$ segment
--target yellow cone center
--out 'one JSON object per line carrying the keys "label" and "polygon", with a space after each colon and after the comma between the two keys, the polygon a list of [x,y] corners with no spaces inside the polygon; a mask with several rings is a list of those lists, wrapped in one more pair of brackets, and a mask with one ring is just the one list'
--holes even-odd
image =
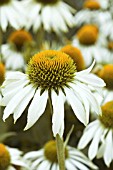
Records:
{"label": "yellow cone center", "polygon": [[37,2],[41,3],[45,5],[52,5],[56,4],[59,0],[34,0]]}
{"label": "yellow cone center", "polygon": [[2,85],[2,84],[5,79],[5,67],[0,61],[0,85]]}
{"label": "yellow cone center", "polygon": [[100,3],[95,0],[86,0],[83,5],[84,8],[87,8],[91,10],[97,10],[101,8],[100,4],[98,4]]}
{"label": "yellow cone center", "polygon": [[8,4],[11,0],[0,0],[0,6]]}
{"label": "yellow cone center", "polygon": [[16,46],[17,50],[20,50],[18,51],[22,50],[23,46],[27,43],[31,42],[32,41],[32,37],[30,33],[24,30],[18,30],[20,31],[15,31],[9,36],[8,40],[9,42],[14,44]]}
{"label": "yellow cone center", "polygon": [[6,147],[4,147],[6,146],[0,143],[0,170],[7,170],[7,169],[10,164],[10,155]]}
{"label": "yellow cone center", "polygon": [[78,30],[77,35],[78,38],[80,43],[84,45],[88,45],[86,46],[90,45],[88,46],[93,45],[96,43],[98,36],[98,28],[96,26],[92,25],[86,25],[82,27]]}
{"label": "yellow cone center", "polygon": [[[48,160],[53,163],[57,163],[58,161],[57,154],[57,150],[56,143],[53,139],[52,141],[49,141],[49,142],[45,144],[44,149],[44,154],[47,160]],[[65,159],[69,158],[68,157],[68,151],[66,147],[65,149]]]}
{"label": "yellow cone center", "polygon": [[68,83],[73,81],[74,79],[75,73],[76,71],[76,67],[73,61],[70,57],[70,56],[60,51],[51,50],[47,50],[37,54],[32,57],[28,65],[27,72],[29,78],[31,83],[32,83],[38,87],[41,87],[42,91],[46,89],[54,89],[58,94],[59,88],[63,90],[64,85],[65,86],[68,86]]}
{"label": "yellow cone center", "polygon": [[99,117],[99,118],[101,122],[106,128],[110,128],[111,129],[112,128],[113,130],[113,101],[109,101],[111,102],[108,102],[100,108],[102,108],[102,116]]}
{"label": "yellow cone center", "polygon": [[100,77],[105,81],[106,85],[106,87],[112,90],[113,90],[113,64],[108,64],[110,65],[105,65],[99,72],[98,74],[99,76]]}
{"label": "yellow cone center", "polygon": [[82,55],[80,50],[78,48],[74,47],[71,45],[67,45],[65,46],[60,50],[62,51],[70,56],[73,60],[76,66],[77,71],[81,71],[81,70],[85,69],[85,63]]}

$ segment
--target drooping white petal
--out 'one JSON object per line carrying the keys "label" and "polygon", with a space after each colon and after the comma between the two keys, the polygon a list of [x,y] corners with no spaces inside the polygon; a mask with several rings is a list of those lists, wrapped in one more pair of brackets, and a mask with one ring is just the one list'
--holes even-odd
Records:
{"label": "drooping white petal", "polygon": [[[88,151],[88,155],[91,160],[95,157],[98,151],[98,148],[101,136],[103,131],[104,131],[103,128],[99,127],[101,128],[98,128],[94,135],[94,137],[92,141]],[[95,148],[95,149],[94,150],[94,148]]]}
{"label": "drooping white petal", "polygon": [[[80,140],[78,144],[78,148],[81,149],[82,149],[87,146],[87,144],[91,141],[94,136],[94,135],[97,130],[99,126],[98,122],[97,121],[93,121],[95,122],[90,123],[86,128],[83,134],[83,135]],[[92,126],[89,125],[91,124]],[[90,126],[90,129],[89,127]]]}
{"label": "drooping white petal", "polygon": [[84,108],[82,104],[78,99],[74,93],[71,89],[65,88],[66,97],[72,108],[77,118],[85,125],[87,124],[87,120],[86,115]]}
{"label": "drooping white petal", "polygon": [[28,110],[27,124],[24,130],[27,130],[28,129],[36,123],[36,122],[44,112],[46,107],[48,95],[48,93],[46,90],[41,96],[40,94],[40,90],[39,88],[36,92],[35,96],[34,97]]}
{"label": "drooping white petal", "polygon": [[34,94],[36,89],[33,87],[31,90],[30,92],[29,90],[29,94],[25,96],[19,105],[19,106],[16,107],[14,111],[13,118],[14,116],[14,124],[21,115],[30,101],[32,98]]}
{"label": "drooping white petal", "polygon": [[52,124],[53,122],[52,128],[54,136],[55,138],[58,133],[62,138],[64,130],[64,126],[61,125],[64,125],[64,96],[62,92],[60,90],[58,96],[53,90],[52,93],[52,101],[53,109]]}
{"label": "drooping white petal", "polygon": [[111,162],[113,158],[113,149],[112,151],[113,147],[113,134],[112,130],[110,130],[107,135],[106,138],[105,145],[104,158],[105,164],[109,167]]}
{"label": "drooping white petal", "polygon": [[9,115],[13,113],[15,109],[19,104],[24,97],[28,94],[29,94],[30,91],[32,87],[33,86],[29,85],[27,86],[17,93],[10,101],[6,107],[4,111],[3,119],[5,122],[5,119],[9,117]]}

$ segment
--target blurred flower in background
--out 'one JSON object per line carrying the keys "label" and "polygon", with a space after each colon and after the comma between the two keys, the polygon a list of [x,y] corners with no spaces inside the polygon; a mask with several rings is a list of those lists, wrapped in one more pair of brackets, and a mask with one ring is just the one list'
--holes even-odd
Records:
{"label": "blurred flower in background", "polygon": [[[24,159],[27,160],[31,161],[31,170],[42,169],[50,170],[50,167],[53,170],[54,170],[58,169],[58,165],[57,152],[56,143],[53,139],[52,141],[47,142],[43,148],[43,149],[37,151],[27,152],[29,153],[25,154]],[[79,169],[85,169],[89,170],[89,168],[98,169],[98,167],[93,164],[83,153],[76,149],[72,147],[68,146],[66,146],[65,149],[65,165],[67,170],[74,169],[78,170]]]}
{"label": "blurred flower in background", "polygon": [[75,10],[67,4],[61,0],[28,0],[24,0],[23,3],[26,10],[26,14],[28,18],[28,19],[25,26],[28,30],[29,29],[32,27],[34,32],[37,32],[39,28],[43,26],[43,29],[49,32],[52,31],[53,31],[56,33],[60,33],[60,31],[67,32],[68,32],[68,26],[71,27],[75,26],[75,23],[74,16],[71,14],[75,12]]}
{"label": "blurred flower in background", "polygon": [[0,25],[1,29],[5,32],[8,26],[9,25],[16,29],[22,28],[24,23],[25,23],[25,16],[23,8],[22,3],[16,0],[0,0]]}
{"label": "blurred flower in background", "polygon": [[4,144],[0,143],[0,169],[3,170],[14,170],[18,169],[15,167],[24,167],[25,170],[29,169],[28,168],[28,167],[25,162],[21,155],[22,155],[22,152],[17,149],[6,146]]}
{"label": "blurred flower in background", "polygon": [[108,102],[102,106],[102,115],[98,117],[98,119],[93,122],[90,123],[85,129],[83,135],[80,140],[78,146],[79,149],[82,149],[87,146],[90,141],[92,141],[89,147],[88,154],[88,155],[91,160],[95,158],[96,155],[98,159],[99,158],[103,157],[104,160],[106,165],[109,167],[110,167],[110,163],[112,162],[113,158],[113,154],[112,150],[113,144],[113,101],[110,101]]}

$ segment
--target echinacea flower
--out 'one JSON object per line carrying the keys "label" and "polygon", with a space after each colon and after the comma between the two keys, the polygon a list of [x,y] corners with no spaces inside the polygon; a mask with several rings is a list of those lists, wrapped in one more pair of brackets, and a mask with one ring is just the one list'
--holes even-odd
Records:
{"label": "echinacea flower", "polygon": [[23,23],[25,22],[25,16],[24,11],[22,5],[22,3],[16,0],[0,0],[0,26],[3,31],[6,31],[8,25],[9,25],[16,29],[19,29],[23,27]]}
{"label": "echinacea flower", "polygon": [[25,45],[32,43],[33,39],[31,34],[28,32],[24,30],[17,30],[19,31],[15,31],[11,33],[8,39],[8,40],[7,44],[3,44],[1,47],[2,55],[3,55],[3,59],[5,63],[7,69],[16,70],[25,70],[25,61],[23,52]]}
{"label": "echinacea flower", "polygon": [[111,100],[113,100],[113,64],[108,64],[104,66],[99,70],[101,71],[98,71],[98,76],[104,80],[106,84],[106,86],[107,87],[103,88],[103,93],[104,99],[102,101],[103,103],[107,102]]}
{"label": "echinacea flower", "polygon": [[75,25],[75,21],[73,15],[72,16],[73,11],[75,11],[74,9],[64,2],[60,0],[24,0],[23,3],[24,4],[27,11],[28,20],[25,26],[29,29],[29,28],[33,27],[33,31],[36,32],[37,32],[39,28],[43,25],[44,30],[48,31],[49,32],[53,31],[57,33],[61,32],[59,31],[67,32],[68,30],[68,26],[71,27],[72,27]]}
{"label": "echinacea flower", "polygon": [[89,25],[85,25],[80,28],[77,33],[75,38],[73,40],[73,46],[74,46],[80,49],[81,52],[84,58],[86,66],[89,66],[92,62],[93,59],[96,58],[97,55],[99,58],[99,49],[100,47],[98,45],[101,37],[99,33],[98,27],[95,25],[91,25],[87,24]]}
{"label": "echinacea flower", "polygon": [[76,25],[79,26],[80,26],[84,24],[88,24],[89,22],[89,24],[93,23],[91,24],[95,23],[99,25],[103,24],[104,22],[105,24],[108,19],[111,19],[111,15],[109,11],[106,11],[107,7],[108,9],[109,1],[107,0],[102,0],[104,1],[98,0],[85,0],[83,4],[83,6],[81,10],[77,13],[76,12],[75,17]]}
{"label": "echinacea flower", "polygon": [[[31,162],[31,170],[37,170],[35,169],[43,170],[41,169],[52,170],[59,170],[58,165],[57,152],[56,143],[54,140],[52,141],[47,142],[43,148],[37,151],[27,152],[29,153],[25,154],[24,159],[25,159]],[[98,167],[91,162],[83,153],[76,149],[70,146],[66,146],[65,151],[65,164],[66,170],[87,170],[85,169],[89,170],[89,168],[96,169],[98,169]]]}
{"label": "echinacea flower", "polygon": [[22,167],[24,167],[25,170],[29,169],[28,168],[24,160],[21,155],[22,155],[22,152],[19,150],[15,148],[11,148],[7,146],[3,145],[5,144],[0,143],[0,170],[16,170],[15,166]]}
{"label": "echinacea flower", "polygon": [[64,46],[62,49],[61,47],[61,51],[69,55],[73,60],[75,62],[77,71],[81,71],[81,70],[85,69],[85,64],[84,57],[82,55],[81,51],[77,48],[71,45],[68,45]]}
{"label": "echinacea flower", "polygon": [[85,129],[83,135],[80,140],[78,146],[79,149],[83,149],[84,148],[91,142],[88,150],[88,155],[91,160],[95,158],[97,155],[97,158],[101,158],[103,157],[105,164],[109,167],[111,162],[113,159],[113,124],[113,101],[110,101],[108,102],[102,106],[102,115],[98,117],[98,119],[90,123]]}
{"label": "echinacea flower", "polygon": [[[95,91],[99,91],[99,89],[105,85],[104,81],[96,76],[90,73],[94,64],[94,62],[88,69],[78,72],[77,73],[76,67],[74,61],[70,57],[70,56],[60,51],[48,50],[39,53],[33,56],[30,61],[27,68],[26,74],[19,72],[12,72],[7,75],[2,87],[2,91],[3,97],[1,105],[7,106],[4,111],[3,120],[9,117],[10,114],[13,114],[14,119],[15,123],[22,114],[25,109],[29,103],[27,122],[25,129],[26,130],[33,126],[40,117],[44,112],[46,107],[48,98],[50,96],[52,103],[53,109],[52,122],[53,124],[52,129],[55,137],[57,133],[62,137],[64,130],[64,105],[65,101],[68,101],[72,108],[76,116],[82,123],[86,125],[89,121],[89,116],[90,108],[93,107],[96,113],[101,113],[101,109],[96,99],[91,91],[91,87]],[[30,100],[32,102],[29,104]]]}

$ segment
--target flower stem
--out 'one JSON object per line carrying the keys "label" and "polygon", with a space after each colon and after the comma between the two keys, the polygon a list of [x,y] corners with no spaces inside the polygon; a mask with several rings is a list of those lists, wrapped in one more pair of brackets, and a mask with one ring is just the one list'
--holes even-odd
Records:
{"label": "flower stem", "polygon": [[[56,135],[56,139],[57,153],[59,168],[59,170],[65,170],[65,158],[64,147],[63,138],[62,140],[59,134]],[[51,115],[53,111],[52,106],[51,93],[49,90],[49,101],[51,113]]]}
{"label": "flower stem", "polygon": [[61,170],[65,170],[65,160],[64,147],[63,141],[59,135],[58,133],[56,136],[57,153],[58,157],[59,169]]}

